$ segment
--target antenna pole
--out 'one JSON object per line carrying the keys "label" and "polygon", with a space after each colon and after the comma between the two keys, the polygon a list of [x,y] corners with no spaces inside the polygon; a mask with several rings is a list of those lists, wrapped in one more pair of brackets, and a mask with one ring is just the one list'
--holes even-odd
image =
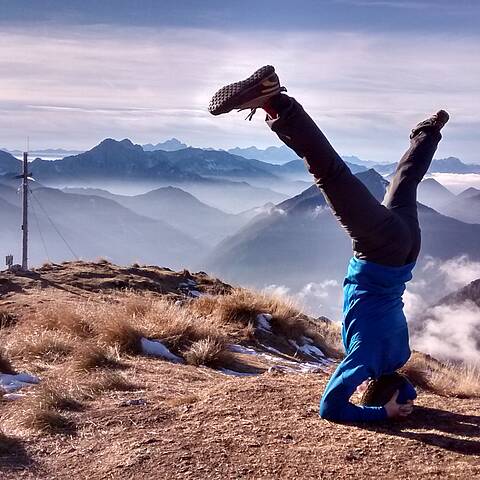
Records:
{"label": "antenna pole", "polygon": [[22,270],[28,270],[28,153],[24,151],[23,156],[23,166],[22,183],[23,205],[22,240]]}

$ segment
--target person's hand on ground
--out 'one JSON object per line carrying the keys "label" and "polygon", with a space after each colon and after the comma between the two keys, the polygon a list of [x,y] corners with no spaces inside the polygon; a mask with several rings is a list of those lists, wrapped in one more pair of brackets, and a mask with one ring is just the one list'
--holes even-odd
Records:
{"label": "person's hand on ground", "polygon": [[413,409],[413,401],[411,400],[404,404],[398,404],[397,400],[399,393],[398,389],[388,403],[384,405],[386,411],[389,418],[406,417],[412,413]]}

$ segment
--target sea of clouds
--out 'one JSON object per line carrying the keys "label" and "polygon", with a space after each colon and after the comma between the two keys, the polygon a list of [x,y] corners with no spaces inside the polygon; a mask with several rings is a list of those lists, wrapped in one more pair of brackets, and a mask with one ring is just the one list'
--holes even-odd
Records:
{"label": "sea of clouds", "polygon": [[[480,278],[480,262],[472,261],[466,255],[444,261],[430,257],[419,271],[414,272],[414,280],[408,284],[404,297],[405,311],[410,327],[412,347],[442,360],[461,361],[480,364],[480,306],[470,301],[466,301],[452,305],[435,305],[445,296]],[[270,293],[290,297],[307,313],[314,316],[324,316],[339,322],[342,317],[342,283],[334,279],[328,279],[317,283],[311,282],[298,289],[294,289],[281,285],[268,285],[265,290]]]}

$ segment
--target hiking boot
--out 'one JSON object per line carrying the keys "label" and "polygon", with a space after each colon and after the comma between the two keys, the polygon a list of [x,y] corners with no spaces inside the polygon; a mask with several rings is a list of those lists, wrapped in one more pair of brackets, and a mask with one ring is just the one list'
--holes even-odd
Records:
{"label": "hiking boot", "polygon": [[230,112],[235,109],[239,110],[251,109],[251,113],[247,118],[251,118],[257,109],[263,106],[267,100],[283,91],[286,91],[285,87],[281,87],[278,77],[273,66],[268,65],[262,67],[253,73],[251,76],[244,80],[224,86],[215,93],[210,102],[208,109],[212,115],[218,115]]}
{"label": "hiking boot", "polygon": [[411,133],[410,138],[412,138],[417,135],[421,131],[427,129],[435,129],[440,131],[449,120],[449,114],[444,110],[439,110],[438,112],[429,118],[421,122],[413,129]]}

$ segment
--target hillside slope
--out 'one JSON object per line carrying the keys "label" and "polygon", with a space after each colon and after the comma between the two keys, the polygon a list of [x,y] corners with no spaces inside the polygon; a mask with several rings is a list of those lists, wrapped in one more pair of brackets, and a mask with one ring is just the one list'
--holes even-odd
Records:
{"label": "hillside slope", "polygon": [[[343,231],[327,206],[324,198],[318,189],[314,185],[300,194],[281,203],[267,212],[257,216],[233,236],[225,239],[205,261],[205,268],[221,276],[229,281],[258,286],[278,284],[293,288],[299,288],[311,282],[320,282],[332,279],[343,278],[348,261],[351,256],[351,242],[347,234]],[[480,225],[467,223],[442,215],[430,208],[419,204],[419,218],[422,231],[422,249],[419,264],[429,256],[441,259],[446,259],[466,254],[473,260],[480,259]],[[374,170],[356,174],[367,186],[377,199],[382,199],[385,189],[384,180]],[[421,274],[421,270],[417,267],[417,275]]]}
{"label": "hillside slope", "polygon": [[[30,197],[30,261],[35,264],[42,263],[48,259],[57,261],[77,257],[90,258],[106,257],[118,262],[130,262],[167,263],[176,268],[194,262],[198,255],[196,252],[205,248],[203,243],[161,220],[140,215],[112,200],[94,195],[82,195],[67,193],[51,188],[35,188]],[[19,259],[21,215],[20,204],[21,198],[12,187],[0,186],[0,198],[12,206],[0,209],[2,245],[5,253],[12,253]]]}
{"label": "hillside slope", "polygon": [[[471,376],[467,385],[461,370],[455,370],[415,353],[409,368],[423,384],[414,413],[406,421],[352,426],[333,424],[318,418],[318,400],[338,357],[338,328],[325,319],[310,319],[287,303],[252,292],[236,290],[204,273],[176,272],[158,267],[119,267],[109,263],[72,263],[47,266],[25,275],[0,274],[0,338],[3,348],[0,364],[0,381],[12,362],[15,369],[39,376],[39,384],[22,387],[22,397],[9,402],[0,396],[0,475],[2,479],[145,478],[171,479],[374,478],[476,478],[480,472],[480,455],[478,403],[480,383]],[[136,337],[150,332],[176,355],[154,359],[137,350]],[[465,393],[465,385],[470,388],[469,398],[454,398]]]}

